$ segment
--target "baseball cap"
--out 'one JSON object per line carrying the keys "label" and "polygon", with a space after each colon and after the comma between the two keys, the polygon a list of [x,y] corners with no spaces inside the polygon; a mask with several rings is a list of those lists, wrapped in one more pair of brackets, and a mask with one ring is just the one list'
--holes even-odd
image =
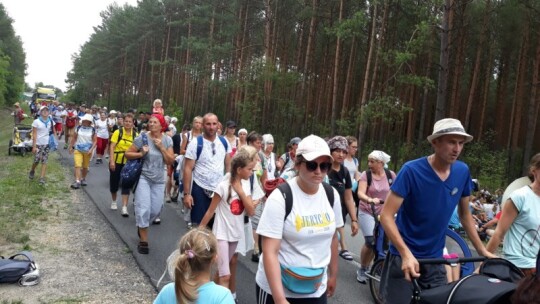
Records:
{"label": "baseball cap", "polygon": [[311,161],[321,156],[327,156],[333,160],[328,144],[321,138],[317,136],[312,134],[303,139],[298,143],[298,147],[296,151],[296,154],[301,156],[308,161]]}

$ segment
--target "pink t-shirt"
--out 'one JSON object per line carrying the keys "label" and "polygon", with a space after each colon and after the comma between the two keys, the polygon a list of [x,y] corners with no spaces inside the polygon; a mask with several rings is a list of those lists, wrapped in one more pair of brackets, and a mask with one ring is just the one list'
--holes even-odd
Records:
{"label": "pink t-shirt", "polygon": [[[378,180],[376,176],[372,175],[372,180],[371,184],[367,189],[367,196],[373,198],[378,198],[381,200],[385,200],[389,192],[390,188],[386,174]],[[363,212],[371,214],[371,205],[361,200],[360,201],[359,207]],[[360,181],[367,182],[367,175],[365,170],[360,177]],[[383,206],[382,204],[376,204],[375,207],[376,213],[379,214]],[[396,175],[393,171],[389,171],[391,172],[392,180],[395,180]]]}

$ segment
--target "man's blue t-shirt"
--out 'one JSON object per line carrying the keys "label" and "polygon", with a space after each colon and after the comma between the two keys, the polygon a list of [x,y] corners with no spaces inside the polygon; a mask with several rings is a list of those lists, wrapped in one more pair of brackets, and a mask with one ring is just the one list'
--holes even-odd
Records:
{"label": "man's blue t-shirt", "polygon": [[[416,258],[438,258],[442,257],[445,244],[445,233],[451,216],[461,198],[471,195],[471,176],[467,165],[461,161],[457,161],[452,164],[448,178],[442,182],[429,163],[427,157],[423,157],[406,163],[399,172],[391,188],[392,191],[404,199],[403,203],[397,213],[396,224],[405,243]],[[400,255],[394,246],[390,246],[390,253]]]}
{"label": "man's blue t-shirt", "polygon": [[[195,304],[236,304],[229,289],[219,285],[217,285],[213,282],[209,282],[204,284],[198,288],[198,298]],[[176,304],[177,302],[175,291],[175,283],[173,282],[164,286],[156,298],[153,303],[156,304]]]}

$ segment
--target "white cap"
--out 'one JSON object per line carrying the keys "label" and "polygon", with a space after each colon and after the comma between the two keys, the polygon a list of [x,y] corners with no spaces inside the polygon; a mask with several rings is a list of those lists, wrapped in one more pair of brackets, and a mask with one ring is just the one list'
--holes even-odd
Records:
{"label": "white cap", "polygon": [[117,114],[117,111],[113,110],[111,110],[109,114]]}
{"label": "white cap", "polygon": [[451,118],[446,118],[440,120],[435,123],[434,128],[432,135],[428,136],[427,139],[430,143],[435,139],[441,136],[448,135],[460,135],[465,137],[465,143],[472,141],[473,137],[465,132],[464,128],[459,120]]}
{"label": "white cap", "polygon": [[82,115],[81,122],[86,120],[87,121],[93,122],[94,120],[93,116],[90,114],[85,114],[83,117]]}
{"label": "white cap", "polygon": [[243,133],[245,133],[247,135],[248,132],[247,131],[245,128],[243,128],[239,130],[238,133],[238,134]]}
{"label": "white cap", "polygon": [[321,138],[315,135],[310,135],[305,138],[301,140],[296,151],[296,154],[301,156],[308,161],[311,161],[321,156],[327,156],[333,160],[328,144]]}
{"label": "white cap", "polygon": [[39,108],[39,112],[40,112],[45,109],[48,110],[50,109],[46,106],[44,105]]}

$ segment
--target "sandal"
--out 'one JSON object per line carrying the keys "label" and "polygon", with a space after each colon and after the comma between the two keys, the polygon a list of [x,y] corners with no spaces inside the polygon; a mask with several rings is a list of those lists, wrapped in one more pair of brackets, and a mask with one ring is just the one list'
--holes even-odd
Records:
{"label": "sandal", "polygon": [[339,252],[339,256],[346,260],[351,261],[353,260],[353,257],[348,250],[342,250]]}
{"label": "sandal", "polygon": [[148,242],[146,242],[140,241],[137,247],[138,252],[141,254],[148,254],[149,252]]}

